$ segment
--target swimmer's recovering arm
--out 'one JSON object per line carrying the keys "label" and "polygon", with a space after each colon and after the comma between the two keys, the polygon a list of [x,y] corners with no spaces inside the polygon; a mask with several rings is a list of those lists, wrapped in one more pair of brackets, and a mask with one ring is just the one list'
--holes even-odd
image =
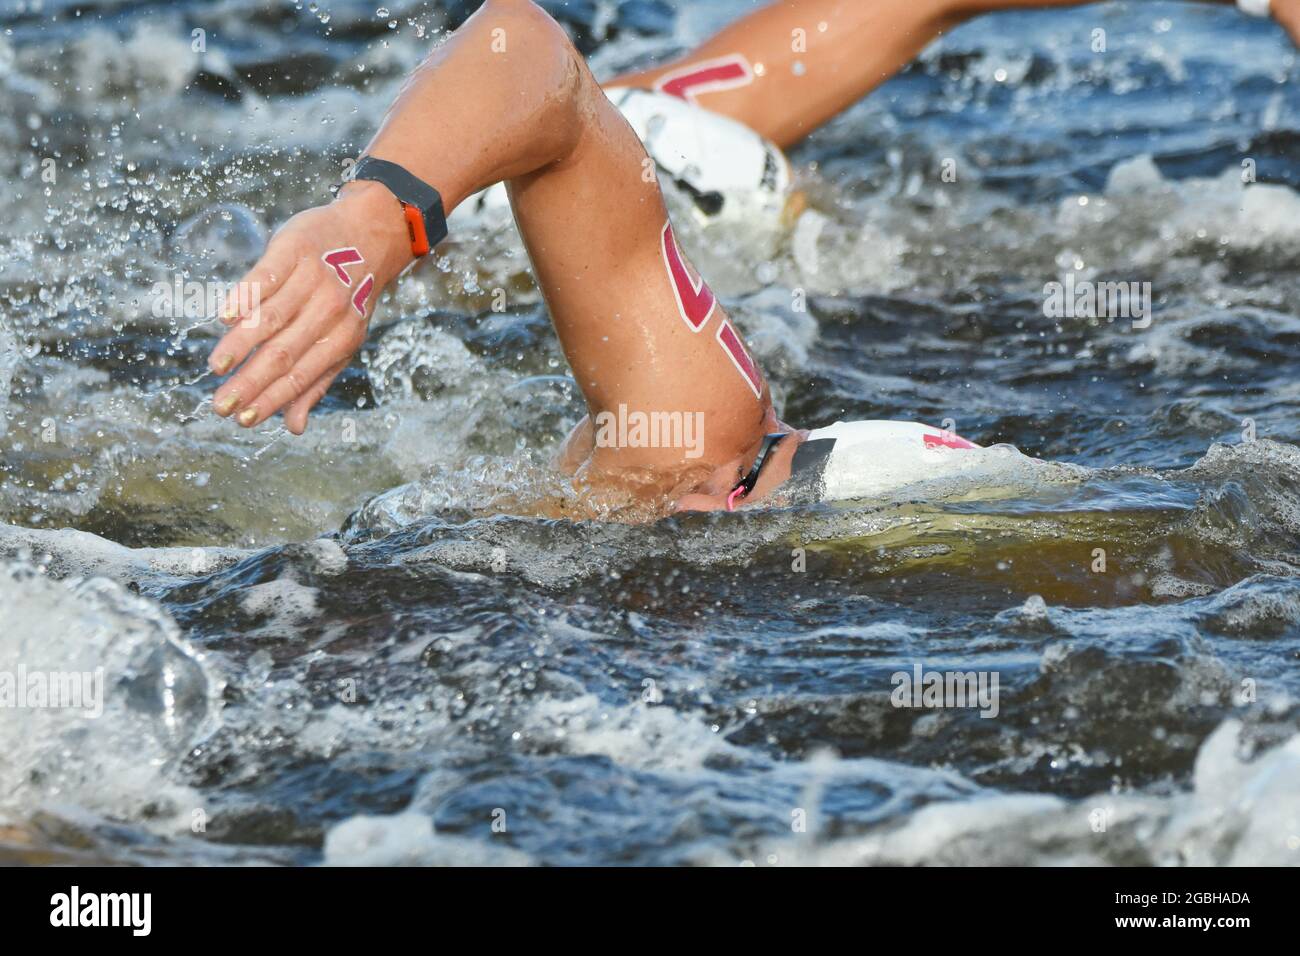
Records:
{"label": "swimmer's recovering arm", "polygon": [[[448,212],[473,192],[506,179],[514,213],[563,348],[592,416],[626,411],[699,414],[704,433],[689,447],[637,447],[627,441],[601,443],[589,425],[579,431],[593,477],[643,468],[656,478],[698,469],[736,469],[775,423],[766,384],[722,308],[686,260],[673,237],[652,164],[634,132],[602,92],[560,26],[528,0],[489,0],[412,74],[365,153],[399,164],[440,191]],[[209,362],[219,374],[244,364],[216,393],[216,410],[252,427],[283,409],[288,429],[301,434],[309,412],[360,346],[379,293],[413,258],[400,205],[383,185],[367,181],[346,183],[333,203],[300,213],[278,231],[246,280],[261,284],[261,310],[235,317]],[[356,250],[343,258],[341,273],[321,258],[340,249]],[[356,301],[370,275],[373,288]]]}
{"label": "swimmer's recovering arm", "polygon": [[[799,142],[901,70],[932,41],[966,20],[995,11],[1083,5],[1093,0],[779,0],[736,21],[684,57],[652,69],[613,78],[607,85],[658,89],[684,97],[709,110],[737,119],[783,148]],[[1272,13],[1300,46],[1300,0],[1272,0]],[[1231,3],[1235,0],[1204,0],[1213,3]]]}

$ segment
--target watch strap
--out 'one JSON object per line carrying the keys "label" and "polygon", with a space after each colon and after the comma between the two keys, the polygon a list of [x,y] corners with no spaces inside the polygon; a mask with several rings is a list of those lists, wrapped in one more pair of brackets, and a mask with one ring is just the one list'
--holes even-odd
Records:
{"label": "watch strap", "polygon": [[353,166],[351,179],[373,181],[383,184],[401,203],[411,239],[412,253],[418,257],[425,255],[448,236],[448,229],[441,196],[435,188],[412,174],[399,164],[365,155]]}

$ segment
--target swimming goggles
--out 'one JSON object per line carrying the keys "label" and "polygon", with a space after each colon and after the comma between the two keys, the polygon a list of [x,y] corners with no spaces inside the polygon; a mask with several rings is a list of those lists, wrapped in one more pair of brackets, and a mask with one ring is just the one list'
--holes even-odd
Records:
{"label": "swimming goggles", "polygon": [[757,482],[762,469],[771,451],[789,433],[770,433],[765,435],[755,460],[749,472],[730,492],[727,499],[727,511],[734,511],[736,501],[749,495]]}

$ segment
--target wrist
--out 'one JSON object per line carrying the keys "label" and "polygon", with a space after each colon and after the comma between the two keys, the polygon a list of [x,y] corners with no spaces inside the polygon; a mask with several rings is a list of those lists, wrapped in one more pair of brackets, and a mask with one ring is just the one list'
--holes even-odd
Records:
{"label": "wrist", "polygon": [[339,190],[334,202],[344,208],[349,219],[356,223],[358,236],[364,237],[365,244],[378,256],[376,275],[383,274],[386,280],[395,277],[413,261],[410,236],[401,202],[381,182],[363,181],[347,181]]}

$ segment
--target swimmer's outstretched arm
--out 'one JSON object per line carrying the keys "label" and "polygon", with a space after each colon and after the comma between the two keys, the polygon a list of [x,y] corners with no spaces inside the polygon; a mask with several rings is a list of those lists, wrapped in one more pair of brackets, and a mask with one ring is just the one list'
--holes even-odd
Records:
{"label": "swimmer's outstretched arm", "polygon": [[[739,120],[783,148],[800,141],[900,71],[933,40],[966,20],[995,11],[1082,5],[1093,0],[779,0],[731,24],[690,54],[658,68],[614,78],[608,85],[663,89],[691,100],[708,109]],[[1300,46],[1300,0],[1272,0],[1272,13]],[[1230,0],[1203,0],[1214,3],[1234,3]]]}
{"label": "swimmer's outstretched arm", "polygon": [[[676,245],[650,159],[632,129],[609,102],[558,24],[527,0],[489,0],[410,77],[365,153],[399,164],[440,191],[448,212],[476,190],[506,179],[513,210],[561,342],[593,419],[604,412],[680,413],[703,425],[702,433],[676,447],[638,447],[628,441],[600,442],[590,426],[578,429],[568,447],[572,463],[589,459],[592,478],[643,469],[662,486],[684,472],[713,474],[722,485],[752,457],[765,431],[775,427],[768,388],[723,310]],[[310,411],[362,344],[378,295],[413,259],[401,206],[382,184],[359,180],[344,185],[334,203],[300,213],[279,230],[246,281],[260,284],[261,308],[251,315],[235,315],[209,362],[217,373],[240,370],[216,392],[215,410],[251,427],[283,410],[288,429],[301,434]],[[321,257],[339,249],[354,249],[359,259],[338,272]]]}

